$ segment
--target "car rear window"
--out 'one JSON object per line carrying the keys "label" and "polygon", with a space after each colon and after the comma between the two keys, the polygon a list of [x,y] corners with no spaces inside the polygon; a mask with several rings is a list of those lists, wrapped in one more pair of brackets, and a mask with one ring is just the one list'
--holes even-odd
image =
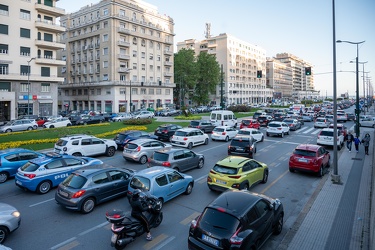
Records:
{"label": "car rear window", "polygon": [[225,212],[222,212],[217,209],[211,208],[206,208],[202,215],[202,216],[200,220],[200,228],[205,231],[212,232],[214,232],[216,236],[217,235],[221,236],[223,238],[229,238],[237,229],[240,223],[238,219],[235,217]]}
{"label": "car rear window", "polygon": [[29,162],[27,163],[21,167],[21,170],[27,172],[32,172],[36,171],[39,167],[39,165],[31,162]]}
{"label": "car rear window", "polygon": [[132,143],[128,143],[126,144],[125,144],[124,148],[129,149],[130,150],[135,149],[139,146],[136,144]]}
{"label": "car rear window", "polygon": [[217,132],[223,132],[226,130],[223,128],[215,128],[214,131]]}
{"label": "car rear window", "polygon": [[285,123],[293,123],[293,120],[284,120]]}
{"label": "car rear window", "polygon": [[250,121],[248,120],[242,120],[242,124],[247,125],[251,124],[250,123]]}
{"label": "car rear window", "polygon": [[154,152],[153,159],[156,161],[168,161],[169,156],[170,155],[165,153],[159,152]]}
{"label": "car rear window", "polygon": [[199,126],[200,122],[196,121],[191,121],[190,125],[193,126]]}
{"label": "car rear window", "polygon": [[239,130],[238,133],[238,135],[242,135],[240,134],[245,135],[250,135],[250,131],[245,131]]}
{"label": "car rear window", "polygon": [[187,136],[188,133],[184,131],[176,131],[175,134],[177,136]]}
{"label": "car rear window", "polygon": [[233,139],[231,142],[230,146],[245,147],[249,145],[249,141],[248,140],[244,140],[248,138],[242,138],[244,139],[237,140],[238,139]]}
{"label": "car rear window", "polygon": [[148,178],[140,176],[134,176],[130,182],[129,184],[131,188],[136,189],[140,189],[144,191],[149,191],[150,187],[150,180]]}
{"label": "car rear window", "polygon": [[231,175],[237,174],[238,170],[237,168],[233,168],[229,167],[216,164],[213,168],[214,171],[218,173],[226,174]]}
{"label": "car rear window", "polygon": [[306,150],[296,149],[294,152],[294,154],[302,156],[307,156],[312,157],[316,156],[316,152],[314,151],[310,151]]}
{"label": "car rear window", "polygon": [[333,137],[333,131],[326,131],[322,130],[320,134],[322,136],[328,136]]}
{"label": "car rear window", "polygon": [[68,142],[68,141],[61,139],[59,139],[56,144],[58,146],[65,146]]}
{"label": "car rear window", "polygon": [[271,127],[281,127],[281,125],[277,123],[269,123],[268,126]]}
{"label": "car rear window", "polygon": [[66,187],[70,187],[75,189],[79,189],[83,187],[87,180],[86,178],[80,175],[76,174],[70,174],[62,183],[62,185]]}
{"label": "car rear window", "polygon": [[315,121],[320,122],[325,122],[325,119],[319,119],[319,118]]}

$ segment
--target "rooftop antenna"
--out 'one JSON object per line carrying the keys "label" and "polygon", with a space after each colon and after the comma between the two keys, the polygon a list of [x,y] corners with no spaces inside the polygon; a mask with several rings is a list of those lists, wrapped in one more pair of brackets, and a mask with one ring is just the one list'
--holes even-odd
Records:
{"label": "rooftop antenna", "polygon": [[211,37],[210,30],[211,32],[211,24],[209,23],[204,24],[206,25],[206,29],[204,33],[205,33],[205,38],[207,39]]}

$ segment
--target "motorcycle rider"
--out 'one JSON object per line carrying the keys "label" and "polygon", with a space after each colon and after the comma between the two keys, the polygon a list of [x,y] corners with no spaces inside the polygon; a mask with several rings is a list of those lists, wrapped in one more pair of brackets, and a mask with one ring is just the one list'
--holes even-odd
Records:
{"label": "motorcycle rider", "polygon": [[132,208],[132,210],[131,215],[136,218],[143,224],[144,228],[147,233],[146,239],[150,241],[152,240],[152,236],[151,236],[149,223],[143,212],[146,211],[152,207],[148,203],[146,198],[150,198],[150,196],[138,189],[135,189],[133,193],[131,198],[129,201]]}

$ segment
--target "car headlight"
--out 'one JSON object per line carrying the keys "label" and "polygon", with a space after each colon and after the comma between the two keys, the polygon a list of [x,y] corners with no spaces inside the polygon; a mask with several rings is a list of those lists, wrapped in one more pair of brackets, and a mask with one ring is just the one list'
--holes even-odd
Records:
{"label": "car headlight", "polygon": [[20,217],[20,212],[16,211],[12,213],[12,216],[17,217],[17,218]]}

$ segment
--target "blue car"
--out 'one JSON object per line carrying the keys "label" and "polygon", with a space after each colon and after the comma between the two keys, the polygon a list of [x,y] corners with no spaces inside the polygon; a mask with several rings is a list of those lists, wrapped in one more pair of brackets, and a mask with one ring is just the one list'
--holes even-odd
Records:
{"label": "blue car", "polygon": [[181,194],[189,195],[192,191],[194,185],[194,181],[193,177],[189,175],[183,174],[173,169],[159,166],[155,166],[136,172],[132,178],[129,183],[128,192],[128,200],[131,197],[134,190],[137,189],[147,192],[152,195],[155,196],[163,203],[172,199],[176,197]]}
{"label": "blue car", "polygon": [[0,183],[2,183],[6,182],[9,178],[15,176],[17,172],[17,169],[22,166],[30,160],[40,157],[44,156],[44,154],[30,150],[21,148],[12,148],[8,149],[0,150]]}
{"label": "blue car", "polygon": [[60,183],[73,172],[78,169],[87,166],[94,165],[103,163],[102,161],[94,158],[86,157],[79,157],[68,155],[61,155],[54,153],[48,153],[43,157],[31,160],[21,167],[18,171],[15,177],[16,181],[16,185],[21,188],[42,194],[46,194],[51,188],[56,186]]}
{"label": "blue car", "polygon": [[144,131],[136,130],[130,130],[126,131],[118,133],[114,139],[118,147],[118,149],[124,149],[124,145],[130,141],[138,139],[146,139],[144,138],[151,139],[158,139],[157,136],[154,135]]}

